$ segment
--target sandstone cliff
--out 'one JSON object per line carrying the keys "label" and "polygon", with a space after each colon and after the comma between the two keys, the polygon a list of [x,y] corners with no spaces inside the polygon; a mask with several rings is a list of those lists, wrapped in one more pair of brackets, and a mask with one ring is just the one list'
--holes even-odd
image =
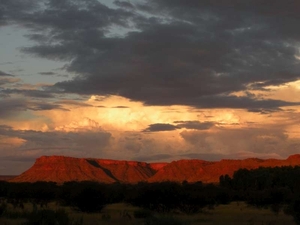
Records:
{"label": "sandstone cliff", "polygon": [[263,159],[252,158],[241,160],[230,160],[226,159],[213,162],[195,159],[191,160],[184,160],[174,161],[170,163],[151,163],[131,161],[112,160],[85,158],[76,158],[60,156],[43,156],[37,159],[34,165],[29,169],[20,175],[10,180],[12,182],[25,182],[50,181],[60,183],[70,181],[94,181],[106,183],[112,183],[116,182],[127,183],[136,183],[142,181],[152,182],[171,181],[181,182],[185,180],[189,182],[194,182],[201,181],[206,183],[211,182],[218,182],[221,175],[227,174],[232,176],[235,171],[242,168],[253,169],[260,167],[293,166],[300,165],[300,155],[294,155],[289,157],[285,160],[271,159],[261,160]]}

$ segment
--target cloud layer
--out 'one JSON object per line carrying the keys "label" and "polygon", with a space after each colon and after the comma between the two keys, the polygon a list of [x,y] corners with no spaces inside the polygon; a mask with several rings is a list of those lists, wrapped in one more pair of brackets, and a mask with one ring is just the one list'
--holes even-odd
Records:
{"label": "cloud layer", "polygon": [[[43,154],[55,154],[148,160],[170,160],[185,157],[203,157],[207,159],[218,159],[223,157],[268,156],[283,157],[299,151],[300,75],[300,32],[298,28],[300,21],[300,3],[296,0],[244,0],[201,0],[158,0],[114,1],[114,7],[110,7],[100,0],[3,0],[0,6],[0,27],[16,26],[25,31],[24,36],[29,41],[19,49],[25,55],[64,63],[63,68],[39,70],[30,83],[23,82],[22,77],[0,67],[0,155],[5,161],[15,159],[32,159]],[[47,84],[39,81],[41,77],[55,81]],[[0,66],[5,66],[5,62],[0,62]]]}
{"label": "cloud layer", "polygon": [[[2,10],[2,17],[8,21],[13,21],[33,30],[27,37],[37,44],[23,48],[24,52],[51,59],[69,61],[65,69],[79,75],[73,79],[57,83],[54,87],[61,91],[69,93],[106,95],[115,94],[131,99],[141,101],[149,105],[186,105],[202,108],[227,107],[240,108],[274,108],[290,104],[267,99],[261,100],[248,96],[241,99],[233,96],[228,97],[228,93],[244,90],[263,88],[270,85],[279,85],[299,79],[298,41],[299,37],[297,26],[297,1],[292,1],[288,4],[277,1],[268,4],[264,1],[250,0],[242,4],[238,1],[190,1],[186,3],[182,1],[147,1],[133,5],[126,2],[116,1],[117,8],[112,9],[95,0],[77,1],[59,1],[49,0],[43,5],[24,3],[17,6],[7,1],[6,8],[15,10]],[[113,30],[117,31],[112,35]]]}

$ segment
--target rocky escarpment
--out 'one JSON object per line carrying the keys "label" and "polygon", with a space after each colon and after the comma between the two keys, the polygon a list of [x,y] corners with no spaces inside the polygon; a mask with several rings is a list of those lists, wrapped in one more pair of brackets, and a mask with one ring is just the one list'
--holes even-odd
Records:
{"label": "rocky escarpment", "polygon": [[77,158],[61,156],[42,156],[36,160],[35,164],[28,170],[10,181],[15,182],[25,182],[48,181],[56,182],[60,183],[70,181],[96,181],[106,183],[122,182],[123,183],[135,183],[141,181],[145,181],[156,173],[158,171],[150,164],[143,162],[110,160],[86,158]]}
{"label": "rocky escarpment", "polygon": [[234,160],[224,159],[220,161],[212,162],[200,160],[181,160],[172,162],[167,165],[158,171],[155,175],[148,179],[149,182],[174,181],[178,181],[180,182],[185,180],[189,182],[194,182],[201,181],[205,183],[215,183],[219,181],[219,176],[227,174],[232,177],[235,171],[243,168],[248,169],[255,169],[261,167],[293,166],[300,165],[300,155],[294,155],[284,160],[274,159],[265,159],[251,158],[240,160]]}
{"label": "rocky escarpment", "polygon": [[48,181],[60,183],[71,181],[94,181],[106,183],[112,183],[116,182],[127,183],[135,183],[143,181],[151,182],[172,181],[182,182],[183,181],[194,182],[201,181],[206,183],[213,182],[218,182],[221,175],[227,174],[231,177],[234,172],[241,168],[252,169],[260,167],[293,166],[300,165],[300,155],[292,155],[285,160],[273,159],[268,159],[264,160],[255,158],[251,158],[242,160],[230,160],[226,159],[213,162],[195,159],[191,160],[180,160],[167,163],[151,163],[132,161],[111,160],[86,158],[77,158],[61,156],[43,156],[37,159],[34,165],[29,169],[20,175],[10,180],[13,182],[27,182]]}

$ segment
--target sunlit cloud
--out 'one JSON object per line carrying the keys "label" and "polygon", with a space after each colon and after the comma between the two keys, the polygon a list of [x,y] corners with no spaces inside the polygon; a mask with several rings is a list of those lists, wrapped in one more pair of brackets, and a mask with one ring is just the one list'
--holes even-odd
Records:
{"label": "sunlit cloud", "polygon": [[225,158],[263,157],[281,158],[300,151],[300,63],[299,44],[300,34],[297,23],[300,10],[295,0],[289,4],[279,1],[261,5],[251,0],[246,4],[236,3],[234,12],[230,1],[201,1],[137,0],[130,3],[118,1],[56,1],[52,0],[30,1],[15,0],[3,2],[0,20],[1,33],[0,72],[0,164],[13,173],[19,173],[37,157],[52,154],[73,156],[156,161],[169,161],[184,158],[200,158],[211,160]]}

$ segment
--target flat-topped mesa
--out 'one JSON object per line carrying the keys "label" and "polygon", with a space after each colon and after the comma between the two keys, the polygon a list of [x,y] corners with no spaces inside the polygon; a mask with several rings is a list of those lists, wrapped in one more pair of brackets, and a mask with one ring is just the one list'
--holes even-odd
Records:
{"label": "flat-topped mesa", "polygon": [[42,156],[36,159],[36,162],[38,162],[51,161],[56,160],[65,160],[74,159],[78,159],[78,158],[66,156],[56,155],[52,155],[54,156]]}
{"label": "flat-topped mesa", "polygon": [[289,161],[295,161],[300,160],[300,154],[293,154],[295,155],[291,155],[286,159]]}
{"label": "flat-topped mesa", "polygon": [[243,168],[248,169],[256,169],[260,167],[292,166],[300,165],[300,155],[292,156],[292,161],[289,156],[289,158],[285,160],[273,159],[261,159],[257,158],[239,159],[225,159],[218,161],[212,161],[214,162],[199,160],[184,160],[174,161],[170,163],[161,169],[153,176],[148,179],[149,182],[172,181],[180,182],[185,180],[189,182],[194,182],[201,181],[205,183],[215,183],[219,182],[220,176],[227,174],[232,177],[235,171]]}
{"label": "flat-topped mesa", "polygon": [[136,183],[141,181],[145,181],[156,173],[157,169],[152,167],[151,164],[144,162],[129,161],[121,160],[99,159],[89,158],[79,158],[60,156],[44,156],[37,158],[35,164],[28,170],[10,181],[15,182],[27,182],[46,181],[50,181],[59,183],[71,181],[94,181],[106,183],[122,182],[123,183]]}
{"label": "flat-topped mesa", "polygon": [[102,170],[90,164],[86,159],[60,156],[42,156],[36,160],[35,164],[28,170],[23,173],[19,176],[11,180],[13,182],[25,182],[48,181],[55,182],[59,183],[71,181],[101,181],[105,183],[111,183],[115,182],[115,179],[109,176]]}
{"label": "flat-topped mesa", "polygon": [[200,181],[201,174],[203,174],[205,166],[206,166],[213,163],[213,162],[206,161],[198,159],[191,159],[189,160],[185,159],[181,159],[183,160],[174,161],[170,163],[158,170],[158,172],[153,176],[148,179],[149,182],[153,182],[170,181],[180,182],[184,181],[193,182]]}
{"label": "flat-topped mesa", "polygon": [[34,165],[29,169],[20,175],[9,181],[14,182],[25,182],[50,181],[60,183],[71,181],[93,181],[105,183],[112,183],[116,182],[127,183],[137,183],[142,181],[153,182],[171,181],[182,182],[184,181],[193,182],[201,181],[205,183],[218,182],[221,175],[227,174],[231,176],[239,169],[255,169],[261,167],[292,166],[300,165],[300,155],[292,155],[285,160],[275,159],[266,159],[250,158],[241,160],[237,159],[233,160],[227,159],[212,162],[196,159],[186,159],[175,161],[168,163],[151,163],[132,161],[104,159],[84,158],[77,158],[61,156],[43,156],[37,159]]}

